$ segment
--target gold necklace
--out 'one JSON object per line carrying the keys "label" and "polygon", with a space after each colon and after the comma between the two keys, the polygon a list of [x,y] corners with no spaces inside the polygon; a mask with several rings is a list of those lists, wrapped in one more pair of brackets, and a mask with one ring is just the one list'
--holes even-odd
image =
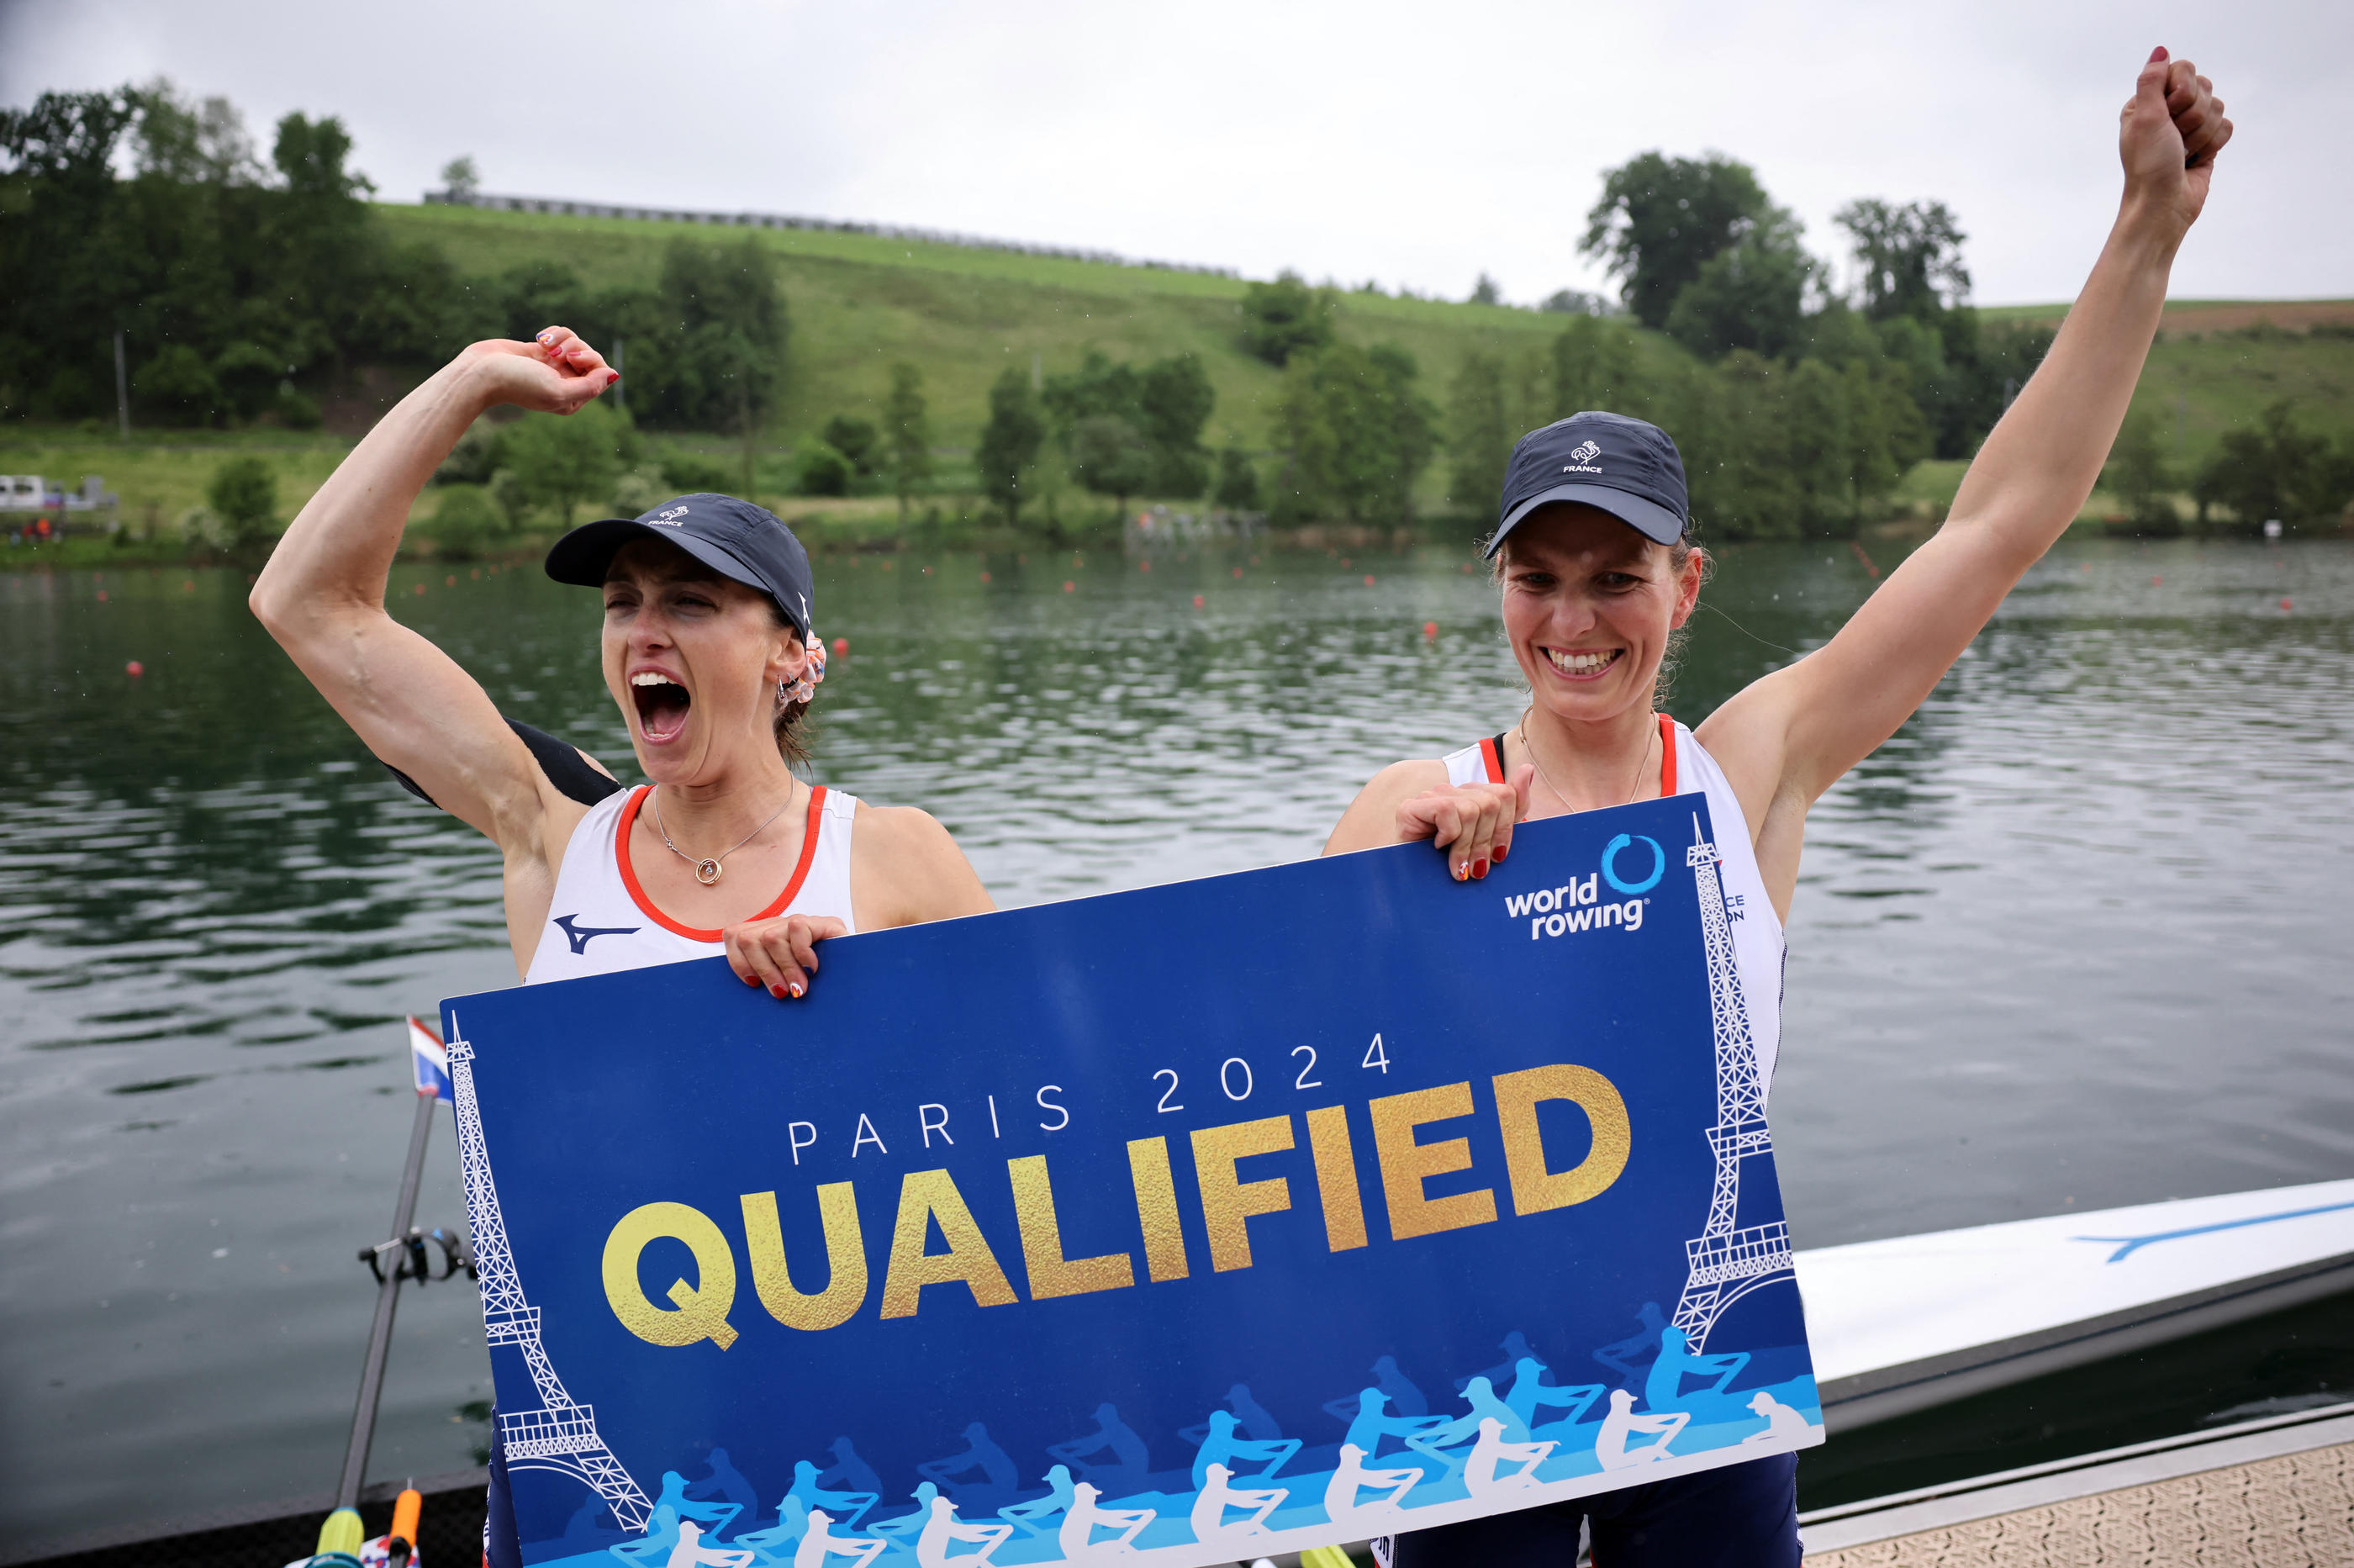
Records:
{"label": "gold necklace", "polygon": [[706,886],[717,885],[723,873],[722,863],[726,856],[743,847],[775,821],[792,803],[796,791],[789,790],[787,801],[750,833],[716,857],[698,859],[679,849],[671,839],[663,821],[657,787],[652,799],[658,832],[666,846],[675,854],[693,864],[697,881]]}
{"label": "gold necklace", "polygon": [[[1514,731],[1521,736],[1523,747],[1540,779],[1567,811],[1575,812],[1566,797],[1547,775],[1525,729],[1525,721],[1529,709],[1525,710]],[[1659,733],[1655,714],[1647,727],[1646,747],[1639,760],[1626,804],[1632,804],[1638,794],[1643,775],[1647,768],[1653,744]]]}

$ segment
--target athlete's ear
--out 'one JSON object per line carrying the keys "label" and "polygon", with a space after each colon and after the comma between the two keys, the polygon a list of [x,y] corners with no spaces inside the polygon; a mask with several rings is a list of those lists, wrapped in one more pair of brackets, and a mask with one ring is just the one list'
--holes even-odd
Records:
{"label": "athlete's ear", "polygon": [[1671,620],[1671,628],[1681,628],[1695,610],[1698,595],[1705,571],[1707,558],[1703,550],[1692,546],[1688,550],[1678,577],[1678,599]]}

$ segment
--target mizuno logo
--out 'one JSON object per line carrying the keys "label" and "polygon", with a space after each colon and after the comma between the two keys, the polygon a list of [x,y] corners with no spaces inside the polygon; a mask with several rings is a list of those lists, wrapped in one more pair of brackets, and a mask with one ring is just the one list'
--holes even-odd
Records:
{"label": "mizuno logo", "polygon": [[556,916],[552,922],[562,930],[569,943],[572,953],[577,956],[584,955],[588,943],[595,938],[606,935],[634,934],[640,927],[594,928],[575,926],[578,916]]}

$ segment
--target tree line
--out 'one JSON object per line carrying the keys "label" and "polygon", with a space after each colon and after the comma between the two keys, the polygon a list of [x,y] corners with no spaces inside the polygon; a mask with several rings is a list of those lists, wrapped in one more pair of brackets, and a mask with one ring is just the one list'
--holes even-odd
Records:
{"label": "tree line", "polygon": [[625,345],[630,413],[650,426],[752,435],[774,405],[790,325],[783,294],[758,245],[672,244],[655,285],[590,290],[568,266],[542,260],[492,277],[464,275],[434,247],[393,241],[373,219],[367,201],[374,184],[348,165],[353,142],[339,120],[289,113],[277,123],[266,166],[234,105],[218,97],[194,102],[161,80],[107,91],[42,93],[28,110],[0,110],[0,272],[10,283],[0,302],[0,416],[70,420],[114,414],[114,339],[121,334],[133,407],[144,422],[212,426],[269,418],[300,429],[318,424],[318,404],[302,387],[342,379],[358,364],[430,367],[482,337],[528,337],[549,321],[562,321],[601,343]]}

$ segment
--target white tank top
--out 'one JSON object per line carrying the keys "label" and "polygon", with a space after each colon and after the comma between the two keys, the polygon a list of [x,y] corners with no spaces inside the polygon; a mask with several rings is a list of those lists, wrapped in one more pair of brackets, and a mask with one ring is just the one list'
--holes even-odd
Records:
{"label": "white tank top", "polygon": [[[632,865],[629,847],[631,828],[651,790],[642,787],[610,795],[588,810],[567,842],[551,902],[549,918],[524,978],[526,985],[700,959],[722,954],[721,932],[687,927],[661,912],[642,889]],[[850,885],[850,860],[857,798],[820,786],[812,789],[799,863],[782,891],[756,919],[796,914],[832,916],[854,931]]]}
{"label": "white tank top", "polygon": [[[1741,983],[1757,1054],[1761,1082],[1769,1086],[1777,1057],[1786,951],[1784,932],[1763,883],[1743,809],[1721,769],[1686,727],[1661,714],[1659,718],[1664,747],[1660,786],[1663,797],[1697,789],[1706,796],[1715,836],[1720,874]],[[1482,740],[1445,758],[1451,785],[1504,781],[1500,748],[1501,736]]]}

